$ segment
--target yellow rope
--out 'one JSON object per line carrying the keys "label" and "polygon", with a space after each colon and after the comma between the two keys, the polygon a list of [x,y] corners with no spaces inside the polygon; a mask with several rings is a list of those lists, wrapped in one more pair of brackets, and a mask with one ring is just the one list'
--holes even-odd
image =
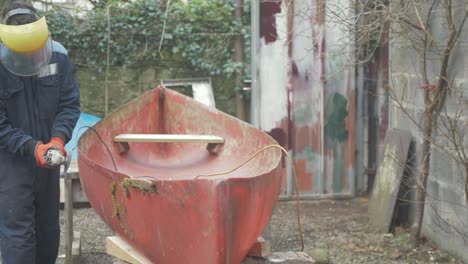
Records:
{"label": "yellow rope", "polygon": [[269,145],[263,148],[258,151],[248,159],[239,165],[232,169],[228,171],[220,173],[206,174],[201,174],[196,176],[195,179],[197,179],[200,177],[209,177],[223,175],[228,174],[238,169],[243,166],[258,155],[264,151],[268,149],[273,147],[278,148],[285,154],[289,161],[291,165],[294,179],[294,185],[296,196],[296,202],[297,218],[298,226],[301,242],[301,251],[305,250],[304,249],[304,242],[303,238],[302,227],[300,219],[299,193],[298,190],[297,182],[298,182],[296,173],[293,160],[292,159],[289,155],[286,149],[285,150],[282,146],[275,144],[271,145]]}

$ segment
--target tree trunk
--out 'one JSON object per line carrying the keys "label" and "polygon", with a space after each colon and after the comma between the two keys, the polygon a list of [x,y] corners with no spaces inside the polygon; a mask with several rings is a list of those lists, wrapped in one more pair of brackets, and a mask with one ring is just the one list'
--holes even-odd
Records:
{"label": "tree trunk", "polygon": [[429,91],[425,90],[425,109],[424,113],[423,136],[423,140],[421,158],[421,169],[417,183],[415,212],[415,216],[412,228],[411,235],[411,239],[414,244],[418,246],[420,237],[425,205],[426,193],[426,187],[428,178],[430,171],[430,164],[431,146],[433,114],[434,114],[429,97]]}
{"label": "tree trunk", "polygon": [[[244,57],[243,55],[244,51],[243,34],[238,34],[235,39],[235,61],[243,64]],[[239,90],[236,90],[235,98],[236,112],[237,117],[242,120],[246,120],[246,115],[245,110],[244,101],[241,94]],[[236,18],[242,26],[242,16],[243,0],[236,0],[236,8],[235,15],[236,13]],[[244,72],[242,67],[240,71],[237,75],[235,80],[235,84],[237,88],[241,89],[243,84],[242,77]]]}

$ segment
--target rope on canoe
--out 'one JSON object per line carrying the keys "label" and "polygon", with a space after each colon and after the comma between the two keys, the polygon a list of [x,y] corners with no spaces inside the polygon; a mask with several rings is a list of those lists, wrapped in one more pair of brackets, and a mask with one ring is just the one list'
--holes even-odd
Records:
{"label": "rope on canoe", "polygon": [[265,150],[272,148],[277,148],[281,150],[285,155],[288,159],[291,165],[294,179],[294,185],[296,196],[297,223],[301,241],[301,251],[304,251],[304,244],[302,228],[300,217],[299,195],[297,183],[298,181],[293,161],[286,149],[281,146],[277,144],[272,144],[274,145],[269,145],[259,150],[253,155],[245,161],[240,164],[234,168],[228,171],[219,173],[207,174],[201,174],[196,176],[195,179],[197,179],[200,177],[208,177],[217,176],[221,175],[228,174],[235,171],[243,166]]}
{"label": "rope on canoe", "polygon": [[[101,143],[105,146],[106,149],[109,154],[113,164],[115,171],[118,171],[115,161],[113,157],[112,153],[107,145],[99,134],[93,127],[89,126],[82,126],[76,131],[78,131],[77,134],[79,134],[79,131],[84,128],[87,128],[94,132],[99,139]],[[77,148],[79,146],[74,146],[76,147],[72,149],[72,151]]]}

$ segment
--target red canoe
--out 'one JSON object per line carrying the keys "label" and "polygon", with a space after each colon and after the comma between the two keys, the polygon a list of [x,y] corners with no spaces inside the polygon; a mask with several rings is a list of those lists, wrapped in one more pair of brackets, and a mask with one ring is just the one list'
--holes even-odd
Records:
{"label": "red canoe", "polygon": [[267,149],[238,169],[226,174],[206,176],[201,175],[222,173],[233,169],[265,147],[276,143],[271,137],[250,125],[213,108],[209,108],[190,98],[161,86],[146,93],[107,116],[82,135],[78,143],[78,159],[81,182],[88,199],[97,213],[117,234],[154,263],[170,264],[189,263],[201,264],[220,263],[240,263],[261,234],[271,214],[280,190],[281,152],[277,147]]}

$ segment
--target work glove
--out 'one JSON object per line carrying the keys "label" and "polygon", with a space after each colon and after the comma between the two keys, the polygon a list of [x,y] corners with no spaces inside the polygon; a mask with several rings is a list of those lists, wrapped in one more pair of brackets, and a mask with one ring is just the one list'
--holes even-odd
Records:
{"label": "work glove", "polygon": [[56,159],[52,159],[48,158],[49,151],[59,151],[61,155],[64,159],[65,158],[67,154],[64,148],[64,142],[61,138],[57,137],[53,137],[49,143],[45,144],[41,143],[43,142],[38,142],[36,146],[34,151],[34,155],[36,160],[36,164],[40,167],[45,168],[50,168],[59,166],[61,162]]}
{"label": "work glove", "polygon": [[65,150],[65,144],[63,140],[59,137],[52,137],[50,142],[47,144],[50,148],[54,148],[59,150],[61,154],[65,157],[67,156],[67,154]]}

